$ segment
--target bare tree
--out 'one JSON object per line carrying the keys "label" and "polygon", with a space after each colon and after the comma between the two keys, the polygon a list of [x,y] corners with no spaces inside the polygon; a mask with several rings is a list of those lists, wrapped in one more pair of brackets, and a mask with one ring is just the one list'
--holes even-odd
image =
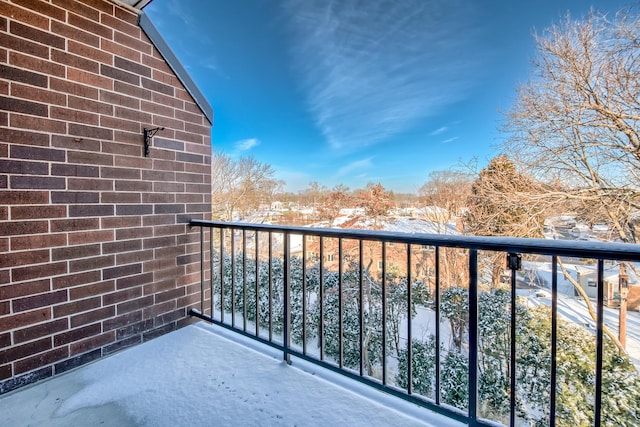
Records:
{"label": "bare tree", "polygon": [[273,178],[274,171],[269,164],[262,163],[251,157],[243,157],[236,160],[223,153],[218,152],[213,154],[212,163],[212,205],[213,217],[230,221],[234,221],[234,215],[238,213],[245,215],[249,209],[257,209],[263,199],[270,198],[281,183]]}
{"label": "bare tree", "polygon": [[470,192],[472,180],[472,174],[467,172],[455,170],[444,170],[431,172],[427,181],[419,188],[418,193],[421,203],[426,206],[432,206],[440,209],[429,218],[443,224],[449,224],[455,221],[464,210],[466,208]]}
{"label": "bare tree", "polygon": [[394,206],[389,193],[379,182],[378,184],[368,183],[365,190],[359,190],[356,196],[358,205],[363,208],[364,208],[367,215],[374,220],[374,225],[377,226],[380,218],[387,215]]}
{"label": "bare tree", "polygon": [[537,177],[551,183],[561,183],[546,195],[551,200],[568,200],[591,222],[606,221],[612,225],[621,241],[638,242],[639,237],[633,224],[640,206],[640,188],[638,184],[640,176],[640,19],[637,6],[621,10],[612,17],[593,11],[583,19],[574,20],[570,16],[535,36],[538,54],[533,64],[534,74],[531,80],[518,88],[516,102],[506,116],[505,128],[510,134],[504,148]]}

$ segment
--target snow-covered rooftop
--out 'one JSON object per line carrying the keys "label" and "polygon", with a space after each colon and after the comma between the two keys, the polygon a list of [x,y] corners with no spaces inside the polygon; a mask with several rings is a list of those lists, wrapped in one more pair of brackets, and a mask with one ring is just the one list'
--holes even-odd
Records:
{"label": "snow-covered rooftop", "polygon": [[338,425],[361,426],[460,426],[456,422],[420,407],[385,394],[322,368],[297,360],[291,366],[283,362],[281,353],[233,333],[199,322],[54,378],[0,397],[0,411],[3,425],[16,427],[38,425],[71,427],[92,425],[113,426],[240,426],[249,425],[272,426],[334,426]]}

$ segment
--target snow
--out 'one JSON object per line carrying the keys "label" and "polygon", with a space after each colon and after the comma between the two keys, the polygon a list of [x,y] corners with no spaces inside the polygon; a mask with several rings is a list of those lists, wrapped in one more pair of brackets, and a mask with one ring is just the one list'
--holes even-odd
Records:
{"label": "snow", "polygon": [[[106,421],[118,419],[116,412],[125,412],[118,423],[114,421],[106,425],[172,426],[191,425],[270,425],[431,426],[460,426],[451,420],[309,363],[295,359],[292,366],[282,362],[282,353],[238,335],[204,323],[198,323],[160,337],[46,382],[44,386],[52,389],[54,381],[66,381],[72,389],[64,399],[57,398],[55,393],[34,391],[40,400],[32,405],[28,399],[28,393],[39,386],[22,390],[0,399],[0,410],[3,414],[3,425],[20,426],[32,425],[37,408],[52,407],[51,419],[39,420],[47,425],[72,425],[69,421],[74,414],[105,408],[115,412]],[[79,425],[88,425],[90,418],[76,418]]]}

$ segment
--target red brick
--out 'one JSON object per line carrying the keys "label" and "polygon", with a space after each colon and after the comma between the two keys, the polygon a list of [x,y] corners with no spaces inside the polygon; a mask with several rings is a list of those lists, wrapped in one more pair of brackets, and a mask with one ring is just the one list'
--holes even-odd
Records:
{"label": "red brick", "polygon": [[13,300],[12,303],[13,312],[15,313],[34,309],[53,305],[67,301],[67,291],[65,290],[36,295]]}
{"label": "red brick", "polygon": [[67,220],[55,220],[51,221],[51,232],[62,232],[84,230],[90,230],[94,229],[99,228],[99,219],[71,219]]}
{"label": "red brick", "polygon": [[100,93],[100,100],[108,104],[113,104],[122,106],[134,109],[140,109],[140,100],[134,97],[124,95],[112,92],[101,90]]}
{"label": "red brick", "polygon": [[170,73],[172,72],[170,68],[164,59],[160,58],[156,58],[152,56],[144,54],[142,56],[142,64],[146,65],[156,70],[159,70],[165,73]]}
{"label": "red brick", "polygon": [[59,121],[19,114],[12,114],[10,118],[10,125],[16,128],[27,129],[31,131],[41,131],[51,133],[66,133],[66,123]]}
{"label": "red brick", "polygon": [[72,82],[67,80],[63,80],[52,77],[50,80],[50,86],[52,90],[58,91],[63,93],[70,94],[86,98],[94,99],[98,99],[99,90],[96,88],[90,86]]}
{"label": "red brick", "polygon": [[97,270],[73,274],[64,276],[53,278],[53,289],[71,288],[70,293],[70,298],[73,300],[78,299],[78,291],[73,290],[78,288],[72,288],[78,286],[98,282],[101,278],[101,272]]}
{"label": "red brick", "polygon": [[10,28],[10,32],[16,36],[24,38],[46,45],[61,49],[65,49],[66,46],[65,39],[48,31],[37,30],[37,29],[21,24],[15,21],[13,21]]}
{"label": "red brick", "polygon": [[0,381],[7,379],[11,377],[12,377],[12,369],[11,365],[3,365],[5,366],[0,366]]}
{"label": "red brick", "polygon": [[98,74],[99,70],[99,65],[96,61],[62,51],[54,49],[53,48],[51,56],[52,60],[58,63],[77,68],[90,72]]}
{"label": "red brick", "polygon": [[68,50],[74,53],[78,53],[72,45],[72,42],[77,44],[75,41],[98,48],[100,45],[100,39],[98,36],[82,30],[57,21],[52,21],[51,26],[52,31],[68,39],[67,44]]}
{"label": "red brick", "polygon": [[177,299],[181,297],[185,296],[185,287],[177,287],[179,288],[172,289],[155,295],[155,303],[161,303],[165,301]]}
{"label": "red brick", "polygon": [[33,326],[13,331],[13,339],[16,344],[36,339],[62,331],[68,328],[68,319],[63,318]]}
{"label": "red brick", "polygon": [[49,248],[53,248],[67,245],[67,234],[48,234],[40,234],[28,236],[12,237],[11,240],[11,250],[16,251],[30,249]]}
{"label": "red brick", "polygon": [[114,37],[114,41],[118,43],[133,49],[138,52],[150,54],[152,50],[152,46],[150,42],[144,41],[137,38],[132,37],[120,32],[115,32]]}
{"label": "red brick", "polygon": [[143,101],[141,105],[142,112],[143,111],[161,115],[167,117],[174,117],[175,112],[173,108],[154,103],[148,102]]}
{"label": "red brick", "polygon": [[24,39],[10,35],[6,33],[0,33],[0,46],[12,49],[20,52],[47,59],[49,59],[49,47]]}
{"label": "red brick", "polygon": [[9,223],[0,223],[0,235],[7,236],[33,234],[48,233],[48,221],[14,221]]}
{"label": "red brick", "polygon": [[57,218],[64,217],[66,216],[66,206],[13,206],[11,209],[11,216],[12,220],[21,219]]}
{"label": "red brick", "polygon": [[[23,22],[42,29],[47,30],[49,26],[49,20],[45,17],[35,14],[29,10],[14,6],[6,2],[0,2],[0,16],[10,17],[13,22],[18,21]],[[32,5],[28,5],[28,9],[32,9]]]}
{"label": "red brick", "polygon": [[29,295],[38,294],[50,291],[51,289],[51,283],[50,279],[42,279],[36,281],[12,284],[0,287],[0,300],[7,300],[22,297]]}
{"label": "red brick", "polygon": [[117,18],[129,23],[129,24],[133,25],[137,25],[137,20],[138,18],[136,14],[129,10],[121,7],[116,6],[115,9],[115,15]]}
{"label": "red brick", "polygon": [[101,269],[107,267],[113,266],[116,258],[112,255],[107,256],[103,256],[88,258],[81,259],[69,262],[69,271],[72,273],[89,270]]}
{"label": "red brick", "polygon": [[113,62],[113,55],[109,53],[103,51],[99,49],[99,42],[90,46],[84,43],[79,43],[73,40],[68,40],[68,51],[80,57],[96,61],[100,63],[111,65]]}
{"label": "red brick", "polygon": [[[62,248],[52,249],[52,261],[65,260],[71,260],[79,258],[83,258],[95,256],[100,254],[100,245],[94,244],[95,245],[72,246],[67,246]],[[71,269],[71,272],[79,271],[77,270]]]}
{"label": "red brick", "polygon": [[12,81],[16,81],[24,83],[35,86],[46,88],[48,83],[48,79],[46,75],[41,74],[8,66],[0,63],[0,74],[5,79]]}
{"label": "red brick", "polygon": [[149,317],[153,318],[165,313],[171,312],[177,308],[176,302],[175,298],[174,300],[170,300],[159,304],[157,300],[154,305],[148,307],[143,310],[143,317]]}
{"label": "red brick", "polygon": [[75,163],[85,165],[100,165],[113,166],[113,155],[105,155],[98,153],[88,152],[72,151],[67,154],[68,159],[68,163]]}
{"label": "red brick", "polygon": [[104,76],[131,84],[138,86],[140,82],[140,78],[138,75],[116,68],[109,66],[105,64],[101,64],[100,69],[100,74]]}
{"label": "red brick", "polygon": [[114,239],[114,234],[112,230],[105,230],[101,231],[82,232],[74,233],[69,233],[69,244],[81,244],[99,242],[103,242],[110,241]]}
{"label": "red brick", "polygon": [[33,356],[26,359],[15,362],[14,367],[15,375],[30,371],[66,358],[69,356],[69,351],[67,347],[50,350],[44,353]]}
{"label": "red brick", "polygon": [[0,333],[0,349],[8,347],[11,345],[11,334],[7,332],[8,333]]}
{"label": "red brick", "polygon": [[132,204],[141,202],[141,194],[137,193],[110,192],[109,192],[102,192],[101,195],[101,203],[113,203],[117,204],[122,203],[127,203]]}
{"label": "red brick", "polygon": [[68,23],[73,26],[80,28],[89,32],[100,36],[105,39],[113,39],[113,30],[110,28],[97,22],[92,21],[79,16],[69,12],[68,19]]}
{"label": "red brick", "polygon": [[[125,131],[115,130],[114,133],[114,141],[124,143],[130,145],[130,149],[141,149],[143,139],[141,134],[137,132],[129,132]],[[140,153],[134,154],[123,154],[123,156],[141,156],[141,150]]]}
{"label": "red brick", "polygon": [[144,285],[153,282],[154,279],[152,271],[148,273],[145,273],[127,277],[121,278],[116,280],[116,286],[118,290],[123,289]]}
{"label": "red brick", "polygon": [[[78,14],[95,21],[99,20],[99,13],[98,11],[79,2],[74,0],[53,0],[52,3],[59,6],[64,9]],[[79,27],[82,28],[82,26]]]}
{"label": "red brick", "polygon": [[83,353],[92,349],[104,346],[115,341],[115,332],[108,332],[101,335],[94,336],[81,341],[70,345],[70,352],[72,356]]}
{"label": "red brick", "polygon": [[65,304],[60,305],[53,307],[54,317],[56,318],[68,316],[87,311],[100,307],[100,298],[101,297],[97,296],[89,299],[78,300]]}
{"label": "red brick", "polygon": [[142,287],[135,287],[117,291],[113,293],[107,294],[103,296],[103,305],[112,305],[121,302],[135,299],[142,296]]}
{"label": "red brick", "polygon": [[101,49],[105,51],[116,55],[121,56],[136,62],[140,60],[141,53],[137,50],[126,47],[118,43],[115,43],[109,40],[105,39],[100,39],[100,45]]}
{"label": "red brick", "polygon": [[54,336],[54,346],[56,347],[78,341],[85,338],[99,334],[101,331],[101,325],[98,323],[93,323],[95,324],[88,325],[61,333]]}
{"label": "red brick", "polygon": [[67,68],[67,79],[70,80],[93,87],[111,90],[113,89],[113,82],[111,79],[81,70],[73,68]]}
{"label": "red brick", "polygon": [[101,22],[105,25],[127,34],[135,38],[139,38],[141,30],[139,26],[131,24],[120,19],[118,19],[110,15],[104,14],[101,17]]}
{"label": "red brick", "polygon": [[95,101],[84,98],[69,96],[68,104],[69,108],[72,108],[84,111],[91,112],[108,115],[113,115],[113,106],[106,103],[102,102]]}
{"label": "red brick", "polygon": [[114,91],[136,99],[143,99],[150,100],[152,96],[150,90],[131,85],[120,81],[114,81]]}
{"label": "red brick", "polygon": [[65,95],[51,91],[28,86],[13,82],[11,86],[11,94],[13,97],[43,102],[51,104],[65,106],[67,101]]}
{"label": "red brick", "polygon": [[140,217],[108,217],[102,219],[102,229],[111,228],[115,228],[138,227],[141,225],[142,221]]}
{"label": "red brick", "polygon": [[106,307],[76,315],[71,317],[71,327],[73,328],[88,324],[94,322],[98,322],[111,317],[115,316],[115,307],[111,306],[110,307]]}
{"label": "red brick", "polygon": [[2,319],[3,323],[3,327],[7,330],[17,329],[25,326],[30,325],[51,319],[51,307],[47,307],[36,310],[28,312],[16,314]]}
{"label": "red brick", "polygon": [[41,58],[26,55],[16,52],[10,52],[9,57],[10,64],[20,68],[24,68],[47,75],[51,75],[62,78],[65,78],[65,67],[55,63]]}
{"label": "red brick", "polygon": [[[109,293],[115,291],[115,283],[112,279],[108,281],[100,282],[86,285],[82,286],[77,286],[69,289],[69,295],[71,300],[83,299],[95,295],[99,295]],[[100,276],[99,271],[94,272]]]}
{"label": "red brick", "polygon": [[143,87],[155,92],[159,92],[166,95],[170,96],[174,96],[174,88],[171,86],[163,84],[147,78],[142,78],[142,85]]}
{"label": "red brick", "polygon": [[0,350],[0,364],[8,363],[20,359],[39,353],[46,351],[52,348],[51,343],[51,338],[45,338],[40,340],[17,346],[11,347],[5,350]]}
{"label": "red brick", "polygon": [[12,268],[12,277],[14,282],[29,280],[39,278],[50,277],[65,274],[67,271],[67,267],[65,262],[61,262],[57,263],[52,263],[41,265],[18,268]]}
{"label": "red brick", "polygon": [[99,203],[99,193],[93,192],[82,192],[66,191],[64,192],[52,192],[51,197],[52,198],[51,202],[55,204],[68,204]]}
{"label": "red brick", "polygon": [[94,178],[99,176],[99,168],[96,166],[87,166],[72,164],[65,164],[67,163],[57,164],[51,164],[51,175],[60,176],[66,176]]}
{"label": "red brick", "polygon": [[75,205],[69,205],[69,217],[88,217],[95,216],[99,217],[108,216],[114,215],[115,210],[113,205],[98,204],[96,205],[86,205],[79,204]]}
{"label": "red brick", "polygon": [[65,189],[66,183],[64,178],[51,177],[21,176],[15,175],[10,177],[10,184],[12,189]]}
{"label": "red brick", "polygon": [[83,3],[108,15],[114,15],[114,9],[113,11],[114,5],[110,2],[106,2],[103,0],[79,0]]}
{"label": "red brick", "polygon": [[0,170],[3,173],[23,175],[48,175],[48,170],[49,168],[47,163],[37,162],[33,162],[10,160],[0,160]]}
{"label": "red brick", "polygon": [[124,302],[117,305],[117,314],[119,315],[153,305],[153,296],[149,295],[144,297],[130,300]]}
{"label": "red brick", "polygon": [[119,265],[124,264],[128,264],[136,262],[141,262],[148,261],[154,258],[153,250],[145,250],[143,251],[132,252],[117,254],[116,257],[116,263]]}
{"label": "red brick", "polygon": [[112,128],[124,130],[128,131],[137,135],[142,139],[142,130],[143,128],[140,122],[105,116],[100,116],[100,126],[108,128]]}
{"label": "red brick", "polygon": [[153,70],[153,79],[162,83],[175,87],[181,87],[182,85],[181,83],[175,75],[169,71],[170,72],[165,72],[157,70]]}
{"label": "red brick", "polygon": [[125,180],[115,180],[115,191],[126,191],[147,192],[152,191],[153,185],[151,182],[139,181]]}
{"label": "red brick", "polygon": [[24,251],[5,254],[0,258],[0,268],[15,267],[24,265],[45,263],[50,261],[50,257],[49,250],[35,250],[33,251]]}
{"label": "red brick", "polygon": [[[53,6],[48,3],[44,2],[34,2],[31,0],[13,0],[13,2],[29,9],[57,20],[64,21],[66,17],[66,13],[63,9]],[[47,26],[41,27],[44,29],[48,29],[48,24]]]}

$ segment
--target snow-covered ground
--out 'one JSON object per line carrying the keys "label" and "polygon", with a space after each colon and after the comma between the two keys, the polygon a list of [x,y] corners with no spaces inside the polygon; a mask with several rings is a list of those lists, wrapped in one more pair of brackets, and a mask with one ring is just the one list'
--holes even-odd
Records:
{"label": "snow-covered ground", "polygon": [[1,426],[18,427],[36,425],[73,427],[93,425],[112,426],[250,426],[340,426],[461,426],[451,420],[316,366],[297,360],[290,366],[283,362],[281,353],[235,334],[207,324],[199,323],[176,331],[63,375],[4,396],[0,397]]}

